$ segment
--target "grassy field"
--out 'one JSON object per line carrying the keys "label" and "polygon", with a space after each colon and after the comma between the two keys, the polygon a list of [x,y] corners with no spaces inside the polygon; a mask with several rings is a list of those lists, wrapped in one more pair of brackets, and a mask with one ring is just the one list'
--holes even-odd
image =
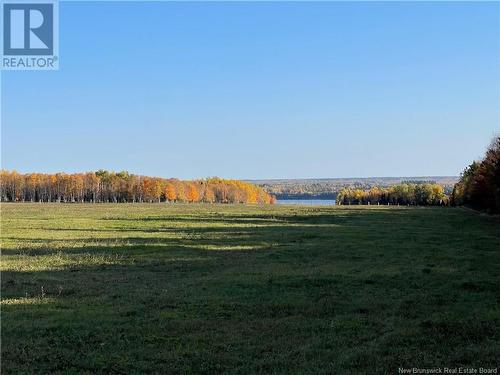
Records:
{"label": "grassy field", "polygon": [[500,359],[500,219],[452,208],[236,206],[220,205],[179,205],[3,204],[2,209],[2,373],[266,373],[318,374],[323,373],[384,374],[397,373],[399,367],[471,366],[497,367]]}

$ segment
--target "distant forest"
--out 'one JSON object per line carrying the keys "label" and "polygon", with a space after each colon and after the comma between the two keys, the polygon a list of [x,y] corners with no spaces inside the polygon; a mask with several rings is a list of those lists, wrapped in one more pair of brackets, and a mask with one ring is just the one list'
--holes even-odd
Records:
{"label": "distant forest", "polygon": [[131,174],[125,171],[117,173],[104,170],[93,172],[70,174],[61,173],[53,174],[30,173],[22,174],[12,171],[2,170],[0,176],[0,200],[4,202],[92,202],[96,203],[109,202],[117,203],[126,202],[185,202],[272,204],[276,199],[261,188],[250,183],[237,180],[226,180],[215,177],[202,180],[188,181],[142,176]]}
{"label": "distant forest", "polygon": [[249,181],[261,187],[270,194],[274,195],[279,199],[336,199],[339,192],[344,189],[351,189],[368,190],[374,187],[385,188],[400,184],[438,184],[443,187],[445,194],[451,194],[453,187],[458,180],[458,177],[438,176],[432,177],[395,177],[351,178],[310,179],[258,180],[253,180]]}
{"label": "distant forest", "polygon": [[459,181],[454,188],[451,197],[452,204],[457,205],[462,205],[492,213],[500,213],[500,136],[496,136],[492,141],[486,152],[485,156],[482,160],[473,162],[470,166],[468,166],[462,174]]}

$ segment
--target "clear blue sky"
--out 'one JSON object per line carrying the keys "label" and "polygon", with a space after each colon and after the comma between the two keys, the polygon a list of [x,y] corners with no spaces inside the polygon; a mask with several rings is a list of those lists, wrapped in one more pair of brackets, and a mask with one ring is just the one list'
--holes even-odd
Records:
{"label": "clear blue sky", "polygon": [[481,157],[494,132],[500,129],[500,3],[172,3],[64,2],[60,3],[60,70],[49,72],[2,71],[2,167],[27,172],[85,171],[103,168],[166,177],[195,178],[215,175],[234,178],[271,178],[456,175],[472,160]]}

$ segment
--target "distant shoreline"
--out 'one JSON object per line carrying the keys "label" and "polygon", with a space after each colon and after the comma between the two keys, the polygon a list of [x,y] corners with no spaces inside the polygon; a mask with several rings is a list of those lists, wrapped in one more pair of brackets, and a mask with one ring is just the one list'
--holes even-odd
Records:
{"label": "distant shoreline", "polygon": [[449,176],[397,176],[375,177],[377,176],[369,177],[343,177],[309,178],[282,178],[260,179],[244,179],[241,181],[249,182],[257,184],[273,183],[280,182],[303,182],[305,183],[318,181],[325,182],[365,181],[381,180],[382,181],[403,181],[407,180],[424,181],[428,180],[445,181],[449,180],[454,181],[458,181],[459,177],[451,175]]}

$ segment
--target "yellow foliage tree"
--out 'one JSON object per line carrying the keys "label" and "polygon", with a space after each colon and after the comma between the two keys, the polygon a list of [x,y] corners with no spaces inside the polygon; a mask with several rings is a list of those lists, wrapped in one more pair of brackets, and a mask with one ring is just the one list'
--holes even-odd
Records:
{"label": "yellow foliage tree", "polygon": [[207,203],[211,203],[215,202],[215,194],[212,188],[208,187],[205,190],[204,194],[203,201]]}

